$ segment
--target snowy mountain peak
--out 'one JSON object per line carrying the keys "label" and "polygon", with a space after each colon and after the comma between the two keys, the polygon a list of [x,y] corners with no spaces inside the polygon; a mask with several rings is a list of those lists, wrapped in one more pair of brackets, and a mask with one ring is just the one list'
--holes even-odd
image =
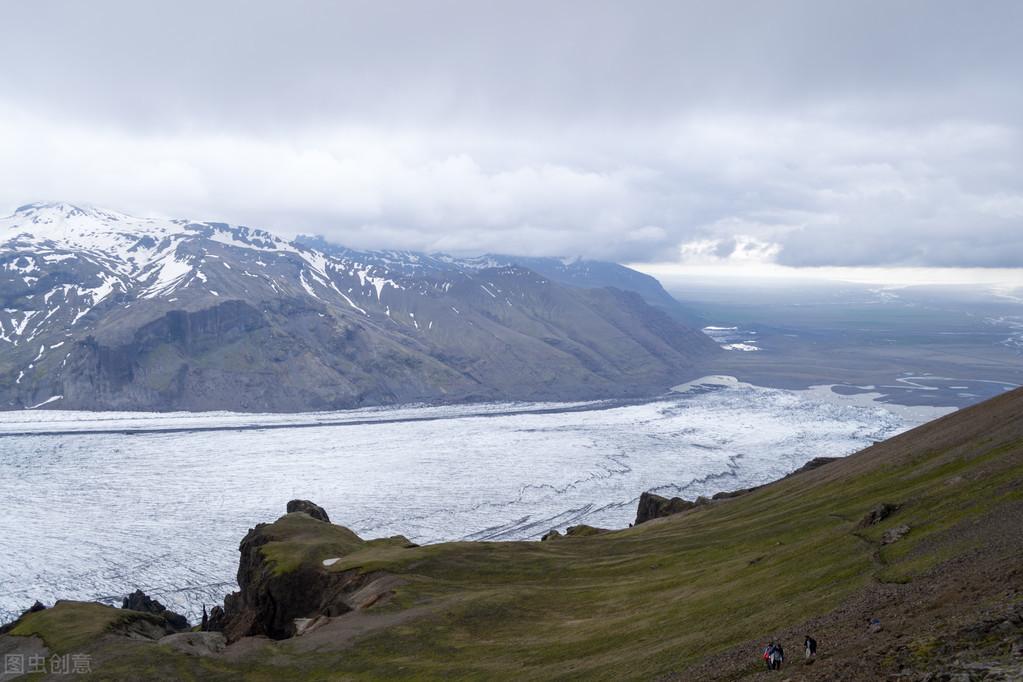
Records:
{"label": "snowy mountain peak", "polygon": [[93,209],[80,207],[66,202],[35,202],[21,206],[16,209],[15,214],[28,217],[41,216],[52,214],[57,214],[67,217],[73,215],[79,215],[89,213]]}
{"label": "snowy mountain peak", "polygon": [[5,219],[23,226],[27,224],[35,225],[78,224],[93,221],[108,223],[121,221],[126,219],[131,220],[129,216],[120,213],[87,205],[78,205],[65,202],[38,202],[21,206],[16,209],[13,215]]}
{"label": "snowy mountain peak", "polygon": [[106,209],[60,202],[26,204],[20,207],[11,215],[0,219],[0,239],[5,242],[14,240],[41,243],[50,242],[55,245],[77,249],[103,249],[115,247],[117,243],[145,236],[164,236],[172,227],[171,221],[137,218]]}

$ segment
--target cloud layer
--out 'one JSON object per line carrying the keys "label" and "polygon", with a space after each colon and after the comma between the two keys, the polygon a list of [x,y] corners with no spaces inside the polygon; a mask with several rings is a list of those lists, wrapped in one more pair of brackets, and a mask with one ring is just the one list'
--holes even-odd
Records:
{"label": "cloud layer", "polygon": [[10,30],[0,54],[0,208],[48,198],[106,205],[129,212],[223,219],[295,233],[316,232],[352,246],[601,257],[634,262],[771,262],[799,266],[1019,266],[1023,261],[1023,93],[1018,85],[1023,4],[1009,2],[969,6],[952,2],[779,3],[324,3],[139,3],[24,2],[7,9]]}

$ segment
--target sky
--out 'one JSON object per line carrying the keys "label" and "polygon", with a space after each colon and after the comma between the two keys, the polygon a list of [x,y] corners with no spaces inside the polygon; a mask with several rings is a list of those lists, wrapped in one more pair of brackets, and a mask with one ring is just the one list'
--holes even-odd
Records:
{"label": "sky", "polygon": [[970,3],[939,0],[642,2],[485,2],[136,2],[39,0],[5,5],[0,73],[0,213],[32,201],[57,200],[96,205],[136,214],[224,220],[291,234],[316,234],[355,248],[403,248],[464,254],[490,252],[610,259],[658,272],[731,271],[936,273],[956,278],[986,277],[1023,266],[1023,3],[1013,0]]}

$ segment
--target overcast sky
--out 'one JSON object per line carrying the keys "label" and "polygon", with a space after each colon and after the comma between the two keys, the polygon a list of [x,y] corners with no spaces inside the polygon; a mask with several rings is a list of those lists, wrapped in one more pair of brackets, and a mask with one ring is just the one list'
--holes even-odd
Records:
{"label": "overcast sky", "polygon": [[0,211],[39,199],[84,202],[137,214],[228,220],[293,234],[318,233],[350,246],[599,257],[631,262],[811,266],[1019,267],[1023,258],[1023,2],[862,1],[852,2],[435,2],[35,2],[5,3],[0,66]]}

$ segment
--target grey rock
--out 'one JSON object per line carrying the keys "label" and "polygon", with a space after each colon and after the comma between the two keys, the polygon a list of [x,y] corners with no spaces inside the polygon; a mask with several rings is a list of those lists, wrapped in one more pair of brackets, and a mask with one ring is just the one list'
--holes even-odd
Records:
{"label": "grey rock", "polygon": [[157,600],[151,598],[140,590],[136,591],[124,598],[122,602],[122,608],[162,616],[174,630],[187,630],[190,626],[186,618],[180,614],[167,609]]}
{"label": "grey rock", "polygon": [[305,513],[318,520],[330,523],[329,517],[324,509],[318,505],[308,500],[295,499],[288,502],[286,509],[288,513],[300,512]]}
{"label": "grey rock", "polygon": [[222,606],[218,605],[212,607],[209,613],[208,618],[203,630],[213,632],[223,632],[226,626],[227,622],[225,611]]}
{"label": "grey rock", "polygon": [[882,536],[881,541],[881,545],[888,545],[900,540],[910,532],[911,528],[906,523],[887,530]]}
{"label": "grey rock", "polygon": [[867,513],[861,520],[858,525],[861,528],[863,528],[878,524],[889,517],[901,508],[901,504],[885,502],[879,505]]}

